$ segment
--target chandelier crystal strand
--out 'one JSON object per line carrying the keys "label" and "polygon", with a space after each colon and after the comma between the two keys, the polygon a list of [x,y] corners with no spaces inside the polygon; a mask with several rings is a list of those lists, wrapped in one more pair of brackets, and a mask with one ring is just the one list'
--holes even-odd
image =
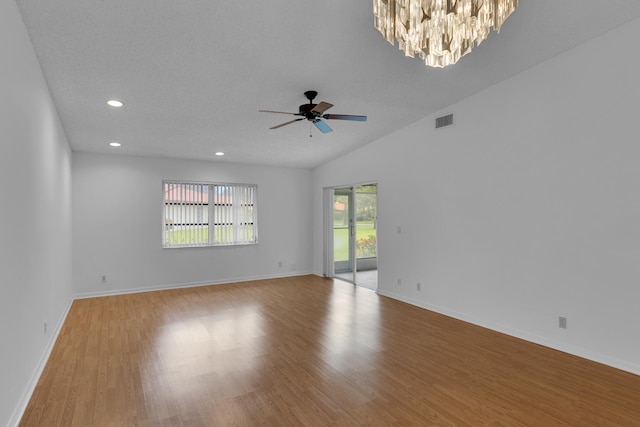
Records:
{"label": "chandelier crystal strand", "polygon": [[409,57],[419,56],[428,65],[434,67],[442,67],[456,63],[460,58],[470,52],[487,38],[492,29],[499,31],[504,22],[518,6],[519,0],[373,0],[374,18],[374,26],[389,43],[393,44],[397,41],[400,49]]}
{"label": "chandelier crystal strand", "polygon": [[375,27],[389,43],[394,44],[395,26],[395,2],[392,0],[373,0],[374,10],[374,25]]}

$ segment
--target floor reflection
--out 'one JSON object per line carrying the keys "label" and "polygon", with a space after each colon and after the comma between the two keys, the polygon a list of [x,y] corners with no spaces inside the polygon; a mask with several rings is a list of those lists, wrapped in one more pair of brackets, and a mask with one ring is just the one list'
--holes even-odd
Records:
{"label": "floor reflection", "polygon": [[263,359],[259,356],[265,352],[265,318],[262,314],[260,304],[251,302],[219,310],[212,310],[210,315],[193,317],[188,316],[180,317],[171,316],[168,321],[158,328],[156,336],[148,351],[148,364],[143,363],[140,367],[142,385],[146,393],[156,398],[152,400],[154,408],[165,405],[177,399],[184,405],[208,405],[212,403],[211,396],[216,396],[223,400],[251,390],[253,379],[262,368]]}
{"label": "floor reflection", "polygon": [[[322,345],[325,360],[338,370],[353,370],[354,365],[363,370],[372,369],[369,364],[375,360],[375,353],[380,350],[379,331],[380,316],[378,298],[359,299],[357,294],[373,292],[371,290],[363,288],[341,281],[334,281],[328,304],[328,314],[324,319],[320,341]],[[354,360],[361,362],[354,364]]]}

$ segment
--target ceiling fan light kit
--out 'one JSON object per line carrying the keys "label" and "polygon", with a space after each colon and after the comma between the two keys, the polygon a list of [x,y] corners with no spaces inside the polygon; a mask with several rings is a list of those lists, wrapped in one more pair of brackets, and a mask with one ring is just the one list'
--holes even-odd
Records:
{"label": "ceiling fan light kit", "polygon": [[298,113],[287,112],[271,110],[258,110],[261,112],[292,115],[301,117],[274,126],[268,129],[276,129],[306,119],[318,128],[323,134],[331,132],[333,130],[321,119],[332,120],[366,121],[367,117],[360,115],[328,114],[323,113],[332,107],[334,104],[322,101],[315,105],[313,101],[318,94],[317,91],[310,90],[303,93],[310,103],[300,105],[298,109]]}
{"label": "ceiling fan light kit", "polygon": [[471,52],[473,47],[478,45],[487,38],[492,29],[499,31],[504,22],[518,6],[520,0],[373,0],[374,26],[390,44],[398,42],[400,50],[404,51],[406,56],[413,57],[417,56],[424,60],[426,65],[441,68],[455,63],[463,56]]}

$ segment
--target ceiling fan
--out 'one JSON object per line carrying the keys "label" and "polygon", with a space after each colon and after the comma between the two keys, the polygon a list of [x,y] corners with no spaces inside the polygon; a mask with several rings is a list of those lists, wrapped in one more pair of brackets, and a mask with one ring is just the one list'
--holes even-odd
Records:
{"label": "ceiling fan", "polygon": [[312,123],[323,133],[331,132],[333,130],[321,119],[332,120],[366,121],[367,117],[360,115],[328,114],[324,114],[329,108],[333,107],[333,104],[322,101],[317,104],[313,104],[313,100],[317,95],[317,91],[307,91],[303,93],[310,103],[299,105],[299,113],[294,113],[269,110],[259,110],[259,112],[275,113],[282,114],[287,114],[301,117],[289,121],[269,128],[270,129],[275,129],[306,119]]}

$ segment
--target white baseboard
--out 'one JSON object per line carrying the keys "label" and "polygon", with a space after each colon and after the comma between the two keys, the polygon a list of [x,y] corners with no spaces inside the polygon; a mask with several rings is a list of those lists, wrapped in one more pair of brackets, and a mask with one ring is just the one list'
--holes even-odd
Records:
{"label": "white baseboard", "polygon": [[69,301],[66,308],[58,321],[54,330],[40,359],[32,376],[7,424],[7,427],[17,426],[20,422],[38,382],[43,371],[47,363],[53,348],[57,340],[59,334],[66,319],[74,300],[73,296]]}
{"label": "white baseboard", "polygon": [[390,292],[378,289],[377,294],[395,299],[421,308],[492,330],[550,348],[596,362],[640,376],[640,365],[588,350],[580,347],[567,345],[563,343],[557,342],[541,336],[493,322],[473,317],[442,307],[429,304],[410,298]]}
{"label": "white baseboard", "polygon": [[313,273],[307,272],[291,272],[282,274],[283,273],[264,275],[239,277],[235,278],[218,279],[196,282],[191,282],[151,286],[136,288],[125,288],[116,290],[102,291],[74,294],[73,299],[79,299],[137,293],[174,289],[194,287],[214,285],[238,283],[250,281],[271,279],[309,275]]}

